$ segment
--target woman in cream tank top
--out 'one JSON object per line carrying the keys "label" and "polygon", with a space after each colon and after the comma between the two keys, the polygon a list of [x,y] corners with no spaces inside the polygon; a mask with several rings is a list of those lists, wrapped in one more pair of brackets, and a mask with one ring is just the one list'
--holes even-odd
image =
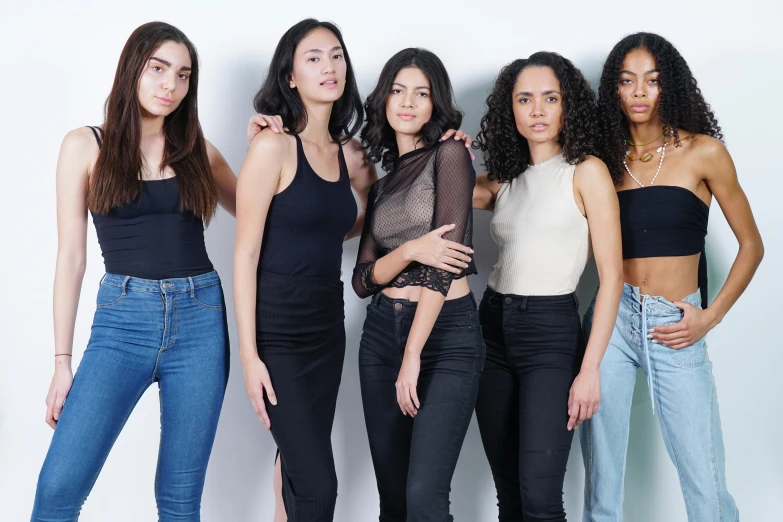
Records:
{"label": "woman in cream tank top", "polygon": [[[503,68],[489,97],[477,142],[484,152],[487,174],[478,177],[473,200],[475,208],[494,211],[490,232],[500,251],[480,306],[479,316],[487,351],[476,408],[480,432],[496,485],[500,521],[535,520],[566,521],[562,495],[565,471],[575,426],[596,412],[600,398],[599,366],[615,322],[622,285],[622,260],[618,202],[608,170],[600,160],[591,155],[596,131],[594,94],[580,72],[569,61],[554,53],[540,52]],[[601,282],[594,327],[585,348],[582,338],[575,289],[593,246]]]}

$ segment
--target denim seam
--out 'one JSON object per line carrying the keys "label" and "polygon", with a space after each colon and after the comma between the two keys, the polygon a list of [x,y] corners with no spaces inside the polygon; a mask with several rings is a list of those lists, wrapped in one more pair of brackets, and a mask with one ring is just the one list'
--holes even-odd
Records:
{"label": "denim seam", "polygon": [[715,445],[714,437],[715,433],[713,428],[714,424],[714,411],[716,392],[715,386],[713,383],[712,391],[712,395],[710,403],[710,459],[716,496],[716,498],[718,505],[718,517],[719,522],[724,521],[722,506],[717,468]]}
{"label": "denim seam", "polygon": [[670,429],[666,415],[661,407],[659,398],[660,394],[660,390],[656,388],[656,398],[659,404],[659,415],[661,423],[663,427],[663,434],[666,439],[671,450],[671,457],[677,471],[679,481],[682,489],[684,484],[683,479],[682,472],[677,455],[674,444],[673,444],[669,433]]}

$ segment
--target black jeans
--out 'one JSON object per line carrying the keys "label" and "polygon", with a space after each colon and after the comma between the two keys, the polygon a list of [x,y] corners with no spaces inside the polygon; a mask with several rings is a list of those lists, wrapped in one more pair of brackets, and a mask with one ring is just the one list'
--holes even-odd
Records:
{"label": "black jeans", "polygon": [[417,303],[389,298],[378,292],[368,306],[359,353],[362,400],[371,453],[380,497],[380,522],[450,522],[454,519],[449,513],[450,484],[467,429],[474,409],[484,357],[484,347],[480,331],[475,299],[472,294],[446,302],[421,353],[421,369],[416,388],[421,405],[415,418],[403,415],[397,403],[395,384],[397,380]]}
{"label": "black jeans", "polygon": [[259,272],[258,280],[256,337],[259,356],[266,365],[279,403],[274,407],[265,399],[266,407],[271,423],[271,432],[280,450],[283,498],[289,522],[332,522],[334,515],[337,493],[337,480],[331,443],[331,435],[345,352],[343,285],[339,278],[302,278]]}
{"label": "black jeans", "polygon": [[522,296],[501,294],[487,288],[479,309],[481,326],[487,348],[486,367],[482,375],[476,410],[482,440],[496,486],[500,522],[566,521],[563,503],[563,484],[573,433],[567,430],[567,401],[571,385],[579,369],[584,352],[578,313],[578,303],[574,294],[555,296]]}

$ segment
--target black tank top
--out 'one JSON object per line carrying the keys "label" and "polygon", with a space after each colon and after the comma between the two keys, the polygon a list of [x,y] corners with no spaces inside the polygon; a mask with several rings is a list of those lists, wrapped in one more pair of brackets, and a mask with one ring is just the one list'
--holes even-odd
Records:
{"label": "black tank top", "polygon": [[354,225],[357,215],[357,207],[352,191],[341,144],[338,153],[340,179],[334,182],[327,181],[314,172],[305,155],[301,140],[298,135],[294,135],[297,143],[297,166],[294,178],[289,186],[273,197],[267,215],[258,270],[281,275],[307,277],[339,277],[342,258],[342,247],[344,238]]}
{"label": "black tank top", "polygon": [[681,187],[661,185],[627,190],[618,192],[622,238],[623,259],[658,257],[700,255],[698,271],[698,281],[703,309],[707,307],[707,262],[705,252],[705,238],[707,234],[709,207],[691,191]]}
{"label": "black tank top", "polygon": [[[105,272],[153,280],[195,276],[212,271],[213,267],[206,252],[202,219],[191,212],[179,210],[179,187],[176,177],[159,180],[142,180],[142,191],[132,202],[121,207],[114,207],[105,215],[91,212],[105,264]],[[102,131],[97,127],[91,127],[100,147]]]}

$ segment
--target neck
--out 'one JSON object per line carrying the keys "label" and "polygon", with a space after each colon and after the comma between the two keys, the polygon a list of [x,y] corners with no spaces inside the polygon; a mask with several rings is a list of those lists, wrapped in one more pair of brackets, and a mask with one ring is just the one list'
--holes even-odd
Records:
{"label": "neck", "polygon": [[401,133],[395,133],[399,156],[403,155],[419,148],[423,145],[418,135],[403,134]]}
{"label": "neck", "polygon": [[319,146],[325,146],[332,142],[332,138],[329,132],[329,123],[333,106],[332,103],[309,104],[305,102],[305,107],[307,115],[307,123],[305,128],[299,133],[300,137]]}
{"label": "neck", "polygon": [[536,165],[542,163],[562,153],[562,148],[556,140],[551,140],[544,143],[535,143],[528,140],[528,145],[530,152],[531,164]]}
{"label": "neck", "polygon": [[162,129],[164,121],[164,117],[162,116],[143,115],[141,121],[142,139],[146,139],[158,137],[162,134]]}
{"label": "neck", "polygon": [[635,151],[645,150],[651,147],[659,145],[662,141],[662,125],[659,119],[655,118],[654,120],[638,123],[628,121],[628,128],[630,137],[629,141],[636,144],[647,144],[640,146],[629,146]]}

